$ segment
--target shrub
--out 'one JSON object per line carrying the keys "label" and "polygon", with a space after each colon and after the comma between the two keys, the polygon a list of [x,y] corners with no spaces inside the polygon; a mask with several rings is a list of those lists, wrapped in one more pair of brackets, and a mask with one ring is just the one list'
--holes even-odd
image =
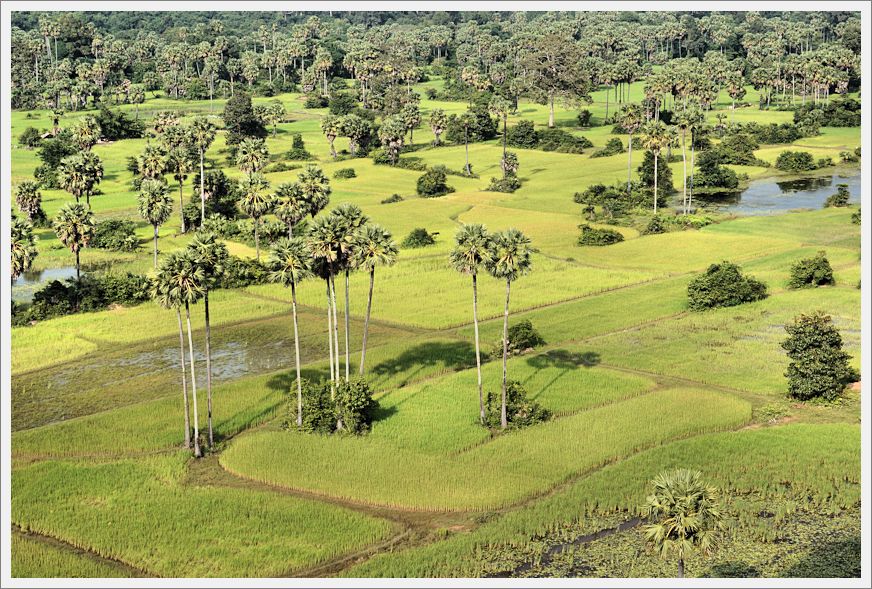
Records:
{"label": "shrub", "polygon": [[227,101],[222,116],[227,131],[226,142],[228,146],[236,146],[243,138],[250,137],[266,138],[267,130],[253,109],[251,98],[247,93],[239,91]]}
{"label": "shrub", "polygon": [[331,114],[342,116],[349,114],[354,111],[357,105],[357,100],[349,93],[341,92],[333,95],[328,101],[328,107]]}
{"label": "shrub", "polygon": [[442,196],[455,190],[446,184],[446,170],[444,166],[439,165],[433,167],[420,176],[417,181],[417,193],[421,196],[428,198]]}
{"label": "shrub", "polygon": [[35,127],[29,126],[18,136],[18,144],[23,147],[30,149],[38,148],[42,142],[41,132],[37,129]]}
{"label": "shrub", "polygon": [[841,183],[837,185],[837,192],[827,198],[824,204],[824,208],[835,207],[844,207],[848,206],[850,196],[850,192],[847,184]]}
{"label": "shrub", "polygon": [[[613,186],[609,186],[599,183],[591,185],[581,193],[576,192],[574,196],[574,202],[585,205],[591,220],[596,218],[593,209],[594,205],[601,206],[605,218],[610,219],[623,216],[631,210],[640,206],[648,199],[653,198],[640,188],[638,184],[633,183],[628,194],[626,184],[622,183]],[[666,201],[662,196],[659,200]]]}
{"label": "shrub", "polygon": [[520,188],[521,184],[520,180],[515,175],[510,175],[500,178],[492,177],[486,190],[494,192],[511,193]]}
{"label": "shrub", "polygon": [[791,288],[800,288],[815,287],[827,284],[835,284],[832,268],[828,260],[824,251],[820,251],[815,257],[800,260],[791,266],[790,279],[787,285]]}
{"label": "shrub", "polygon": [[833,166],[834,164],[831,157],[825,157],[823,158],[819,158],[816,162],[816,168],[820,169],[821,168]]}
{"label": "shrub", "polygon": [[[469,113],[473,115],[473,124],[469,127],[468,134],[469,143],[487,140],[496,137],[497,133],[497,120],[490,115],[486,104],[476,103],[469,109]],[[454,143],[461,144],[465,143],[465,132],[457,115],[451,115],[448,120],[445,135],[446,140]]]}
{"label": "shrub", "polygon": [[264,171],[269,173],[278,172],[291,171],[297,169],[299,169],[303,166],[300,164],[291,164],[281,161],[267,166]]}
{"label": "shrub", "polygon": [[48,283],[35,293],[31,304],[26,310],[16,313],[15,325],[25,325],[31,322],[81,312],[102,310],[114,304],[137,304],[150,300],[148,276],[127,273],[118,275],[110,274],[99,276],[83,274],[80,281],[71,278],[64,282],[55,280]]}
{"label": "shrub", "polygon": [[356,177],[356,171],[352,168],[342,168],[335,171],[333,177],[337,179],[348,179]]}
{"label": "shrub", "polygon": [[39,158],[53,173],[59,166],[61,161],[68,156],[73,155],[79,152],[79,148],[73,143],[71,133],[67,130],[62,130],[56,137],[43,140],[40,149],[36,152]]}
{"label": "shrub", "polygon": [[134,222],[130,220],[113,219],[97,222],[90,244],[91,247],[116,251],[131,252],[139,248],[139,241],[135,234],[136,226]]}
{"label": "shrub", "polygon": [[[658,196],[663,196],[675,192],[673,184],[672,172],[669,166],[664,162],[665,158],[661,157],[658,163],[658,172],[657,176],[658,190]],[[639,173],[642,186],[653,190],[654,184],[654,157],[651,151],[645,151],[643,162],[637,169]]]}
{"label": "shrub", "polygon": [[56,189],[60,188],[57,178],[56,170],[45,164],[41,164],[34,169],[34,178],[40,187],[46,189]]}
{"label": "shrub", "polygon": [[531,348],[543,345],[546,343],[539,333],[533,326],[530,320],[524,319],[508,328],[508,349],[510,354],[519,354]]}
{"label": "shrub", "polygon": [[[329,434],[335,430],[337,420],[336,415],[335,403],[331,399],[330,387],[322,384],[314,384],[304,378],[301,382],[302,430],[312,433]],[[296,385],[291,385],[287,399],[288,403],[288,412],[286,427],[296,427],[297,401],[297,392]]]}
{"label": "shrub", "polygon": [[253,259],[236,257],[230,254],[224,264],[224,272],[219,278],[217,284],[217,288],[239,288],[259,284],[266,284],[269,280],[269,269],[265,263]]}
{"label": "shrub", "polygon": [[590,125],[592,115],[591,111],[587,110],[588,109],[583,109],[578,113],[577,118],[578,125],[582,127],[589,127]]}
{"label": "shrub", "polygon": [[522,120],[515,125],[509,128],[507,132],[507,144],[514,147],[533,149],[539,144],[539,137],[532,121]]}
{"label": "shrub", "polygon": [[794,122],[803,125],[810,121],[820,126],[843,127],[858,127],[861,123],[861,106],[859,101],[849,98],[839,100],[835,100],[823,105],[808,104],[797,107],[794,111]]}
{"label": "shrub", "polygon": [[718,164],[746,165],[764,167],[770,167],[769,163],[763,160],[758,159],[754,154],[754,150],[759,149],[759,142],[750,133],[734,132],[723,137],[721,143],[711,150],[717,154]]}
{"label": "shrub", "polygon": [[742,275],[739,267],[732,263],[725,261],[719,264],[711,264],[706,272],[693,278],[688,285],[688,300],[690,310],[699,311],[713,308],[734,306],[747,302],[761,300],[767,296],[765,284],[753,278]]}
{"label": "shrub", "polygon": [[856,210],[853,214],[852,212],[851,220],[852,224],[860,225],[861,223],[861,209]]}
{"label": "shrub", "polygon": [[323,108],[328,106],[329,102],[327,98],[320,95],[311,95],[306,95],[303,106],[306,109],[312,109]]}
{"label": "shrub", "polygon": [[312,159],[311,154],[306,150],[304,141],[301,134],[298,133],[293,135],[291,149],[285,154],[285,158],[291,160],[308,160]]}
{"label": "shrub", "polygon": [[581,233],[577,241],[578,245],[587,246],[605,246],[621,242],[625,239],[621,233],[615,230],[604,228],[596,228],[586,224],[579,225]]}
{"label": "shrub", "polygon": [[586,149],[593,147],[592,142],[583,136],[577,137],[561,129],[554,128],[550,129],[546,129],[538,133],[539,141],[538,148],[544,151],[551,151],[563,153],[572,153],[581,154]]}
{"label": "shrub", "polygon": [[804,314],[794,319],[793,323],[784,326],[789,336],[780,344],[791,360],[785,375],[788,380],[788,395],[801,401],[806,401],[820,398],[831,401],[837,398],[849,383],[857,380],[859,376],[855,370],[848,365],[850,355],[843,350],[843,342],[840,334],[833,324],[830,316],[819,312],[809,315]]}
{"label": "shrub", "polygon": [[719,153],[714,150],[710,150],[701,153],[697,159],[699,170],[694,176],[692,184],[696,187],[708,187],[733,189],[738,187],[739,181],[738,177],[735,171],[719,165],[720,161]]}
{"label": "shrub", "polygon": [[853,153],[849,151],[843,151],[839,153],[840,160],[844,163],[855,163],[859,161],[859,157]]}
{"label": "shrub", "polygon": [[366,380],[362,376],[347,380],[342,378],[336,385],[336,393],[335,397],[337,416],[342,424],[342,431],[352,434],[359,435],[369,431],[379,404],[372,398],[373,392]]}
{"label": "shrub", "polygon": [[814,158],[809,152],[793,151],[783,151],[777,156],[775,167],[780,170],[790,172],[798,172],[814,170],[816,168]]}
{"label": "shrub", "polygon": [[438,94],[437,90],[435,88],[429,87],[424,90],[424,92],[425,96],[430,100],[435,100]]}
{"label": "shrub", "polygon": [[[335,384],[335,395],[330,392],[334,385],[326,381],[316,385],[307,380],[301,381],[302,395],[302,430],[322,434],[331,434],[340,431],[351,434],[359,435],[369,431],[379,404],[372,397],[372,390],[364,378],[360,377],[348,380],[342,379]],[[296,385],[291,385],[287,399],[288,413],[286,427],[295,427],[297,407]],[[337,429],[341,422],[342,430]]]}
{"label": "shrub", "polygon": [[389,204],[403,201],[404,199],[400,194],[394,193],[389,197],[385,199],[381,200],[381,204]]}
{"label": "shrub", "polygon": [[617,154],[623,153],[624,149],[623,144],[620,138],[614,137],[608,140],[606,144],[602,149],[598,150],[591,154],[591,158],[605,157]]}
{"label": "shrub", "polygon": [[[506,388],[506,414],[509,427],[514,429],[524,427],[548,420],[552,416],[549,411],[534,401],[528,399],[526,390],[518,381],[508,381]],[[488,391],[486,396],[485,413],[485,424],[488,428],[495,429],[501,427],[501,392],[496,393]]]}
{"label": "shrub", "polygon": [[141,138],[144,136],[145,126],[142,122],[131,117],[121,110],[111,110],[102,105],[95,118],[101,130],[102,137],[107,140],[112,141],[127,139]]}
{"label": "shrub", "polygon": [[425,228],[414,228],[409,234],[401,243],[402,246],[408,248],[417,248],[424,247],[435,244],[434,234],[429,233]]}
{"label": "shrub", "polygon": [[643,234],[648,235],[666,233],[666,228],[663,219],[660,215],[654,215],[649,221],[646,227],[642,232]]}

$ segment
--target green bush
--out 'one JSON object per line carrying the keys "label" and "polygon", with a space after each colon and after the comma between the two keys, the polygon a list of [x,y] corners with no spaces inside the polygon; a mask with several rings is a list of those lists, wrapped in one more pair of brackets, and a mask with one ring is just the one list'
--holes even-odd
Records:
{"label": "green bush", "polygon": [[614,137],[609,139],[603,148],[592,153],[590,157],[593,158],[605,157],[622,153],[625,151],[621,139],[616,137]]}
{"label": "green bush", "polygon": [[29,149],[33,149],[39,147],[42,142],[42,132],[34,127],[28,126],[18,137],[18,144],[22,147]]}
{"label": "green bush", "polygon": [[102,138],[111,141],[140,138],[144,137],[145,126],[141,121],[137,120],[120,110],[111,110],[102,105],[95,118],[98,125],[100,126]]}
{"label": "green bush", "polygon": [[356,109],[357,101],[352,94],[344,92],[338,92],[328,100],[329,112],[334,115],[344,116],[351,113]]}
{"label": "green bush", "polygon": [[819,126],[842,127],[859,127],[861,123],[861,106],[859,101],[849,98],[839,100],[834,100],[822,105],[814,104],[808,104],[797,107],[794,111],[794,122],[801,125],[811,120]]}
{"label": "green bush", "polygon": [[132,220],[110,219],[97,223],[90,244],[91,247],[115,251],[128,252],[135,251],[139,246],[139,241],[135,234],[136,225]]}
{"label": "green bush", "polygon": [[561,129],[551,128],[538,132],[539,141],[538,148],[544,151],[550,151],[562,153],[570,153],[581,154],[586,149],[593,147],[593,143],[584,136],[575,136]]}
{"label": "green bush", "polygon": [[539,333],[533,326],[530,320],[526,319],[508,327],[508,349],[510,354],[519,354],[526,350],[540,346],[546,343]]}
{"label": "green bush", "polygon": [[539,144],[539,137],[532,121],[522,120],[515,125],[509,128],[507,132],[507,144],[514,147],[533,149]]}
{"label": "green bush", "polygon": [[712,264],[704,273],[693,278],[688,285],[688,301],[690,310],[699,311],[713,308],[735,306],[743,303],[761,300],[767,296],[767,289],[765,284],[751,277],[743,276],[738,265],[725,261],[719,264]]}
{"label": "green bush", "polygon": [[776,159],[775,167],[780,170],[790,172],[798,172],[814,170],[816,167],[813,156],[809,152],[793,151],[782,151]]}
{"label": "green bush", "polygon": [[[469,113],[473,115],[473,124],[469,127],[468,134],[469,143],[487,140],[496,137],[497,133],[497,120],[490,115],[487,107],[487,103],[476,103],[469,109]],[[457,115],[450,115],[448,121],[445,136],[445,140],[458,144],[465,144],[465,131]]]}
{"label": "green bush", "polygon": [[581,233],[577,241],[578,245],[587,246],[606,246],[624,241],[624,236],[619,232],[611,229],[603,228],[596,228],[586,224],[579,225]]}
{"label": "green bush", "polygon": [[821,398],[828,401],[836,399],[844,390],[847,385],[859,379],[859,374],[849,366],[850,355],[844,351],[841,335],[832,323],[831,317],[819,312],[811,315],[802,314],[791,323],[785,326],[788,336],[781,344],[791,361],[785,374],[788,380],[788,395],[801,401],[806,401]]}
{"label": "green bush", "polygon": [[424,247],[435,244],[434,234],[429,233],[425,228],[414,228],[409,234],[401,243],[402,246],[408,248],[417,248]]}
{"label": "green bush", "polygon": [[834,164],[831,157],[825,157],[817,159],[816,164],[816,169],[833,166]]}
{"label": "green bush", "polygon": [[849,189],[847,184],[839,183],[841,184],[837,184],[837,192],[827,198],[824,204],[824,208],[835,207],[847,207],[849,203],[850,195]]}
{"label": "green bush", "polygon": [[487,191],[507,193],[512,193],[522,186],[520,181],[515,175],[507,175],[509,176],[498,178],[492,177],[488,186],[486,189]]}
{"label": "green bush", "polygon": [[[573,197],[573,201],[584,206],[590,220],[595,220],[596,216],[593,209],[594,206],[601,206],[604,218],[611,219],[624,216],[629,212],[653,200],[653,195],[640,187],[638,183],[633,183],[628,194],[626,183],[620,183],[613,186],[607,186],[601,183],[589,185],[582,193],[576,192]],[[658,195],[660,201],[665,203],[665,197]]]}
{"label": "green bush", "polygon": [[259,284],[264,284],[269,282],[269,274],[270,270],[266,264],[255,259],[247,258],[240,258],[230,254],[224,264],[224,273],[218,277],[216,288],[239,288]]}
{"label": "green bush", "polygon": [[645,228],[642,232],[642,234],[647,235],[659,234],[664,233],[667,231],[663,218],[659,215],[654,215],[649,221]]}
{"label": "green bush", "polygon": [[356,171],[352,168],[342,168],[335,171],[333,177],[337,179],[348,179],[356,177]]}
{"label": "green bush", "polygon": [[583,109],[578,113],[577,118],[578,125],[581,127],[589,127],[591,121],[592,115],[591,111],[587,109]]}
{"label": "green bush", "polygon": [[[301,381],[302,395],[302,430],[322,434],[342,433],[359,435],[369,431],[379,405],[372,397],[373,391],[364,378],[358,377],[349,380],[341,379],[336,383],[324,382],[316,385],[307,380]],[[297,403],[297,389],[294,383],[290,388],[287,399],[288,413],[285,425],[290,428],[296,427]]]}
{"label": "green bush", "polygon": [[[508,426],[514,429],[520,428],[546,421],[551,418],[551,412],[534,401],[528,399],[526,390],[518,381],[508,381],[506,388],[506,411]],[[485,405],[485,424],[488,428],[495,429],[501,427],[501,392],[487,391]]]}
{"label": "green bush", "polygon": [[13,325],[19,326],[54,317],[76,313],[102,310],[114,304],[132,305],[150,300],[149,283],[148,276],[127,273],[123,274],[115,274],[97,275],[83,274],[80,281],[71,278],[64,282],[55,280],[48,283],[34,294],[31,304],[27,307],[16,306],[16,312],[13,318]]}
{"label": "green bush", "polygon": [[301,134],[298,133],[293,135],[291,149],[285,154],[285,158],[291,160],[308,160],[312,159],[312,155],[306,150],[304,141]]}
{"label": "green bush", "polygon": [[754,155],[754,151],[761,146],[754,136],[749,133],[737,132],[731,132],[723,137],[721,143],[711,150],[717,154],[717,164],[745,165],[763,167],[769,167],[770,163],[759,159]]}
{"label": "green bush", "polygon": [[734,189],[738,187],[739,181],[738,177],[735,171],[719,165],[720,161],[719,152],[713,150],[709,150],[701,153],[697,159],[699,170],[693,177],[693,185],[696,187],[706,187]]}
{"label": "green bush", "polygon": [[860,225],[861,223],[861,209],[856,210],[851,216],[851,220],[852,224]]}
{"label": "green bush", "polygon": [[306,109],[314,109],[327,107],[330,101],[325,97],[318,95],[309,94],[311,95],[306,95],[303,106]]}
{"label": "green bush", "polygon": [[394,193],[389,197],[380,201],[382,205],[383,204],[389,204],[403,201],[404,199],[400,194]]}
{"label": "green bush", "polygon": [[341,379],[336,385],[336,406],[337,416],[342,424],[342,432],[359,435],[369,431],[379,404],[372,398],[373,392],[366,380],[362,377],[356,377],[349,380]]}
{"label": "green bush", "polygon": [[791,288],[804,288],[835,284],[832,268],[828,260],[824,251],[820,251],[816,256],[800,260],[791,266],[790,279],[787,285]]}
{"label": "green bush", "polygon": [[859,161],[859,157],[850,151],[843,151],[839,153],[840,160],[844,163],[855,163]]}
{"label": "green bush", "polygon": [[454,191],[453,187],[448,186],[446,182],[447,175],[445,166],[437,165],[428,170],[418,178],[416,187],[418,195],[428,198],[442,196]]}
{"label": "green bush", "polygon": [[[657,168],[658,197],[663,197],[674,192],[672,171],[665,161],[665,157],[660,157]],[[651,151],[645,151],[644,159],[641,165],[637,168],[642,186],[653,190],[654,184],[654,157]]]}

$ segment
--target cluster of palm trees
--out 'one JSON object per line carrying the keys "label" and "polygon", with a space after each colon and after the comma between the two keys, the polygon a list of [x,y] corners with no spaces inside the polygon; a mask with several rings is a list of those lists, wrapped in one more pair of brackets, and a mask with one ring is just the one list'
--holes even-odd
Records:
{"label": "cluster of palm trees", "polygon": [[349,379],[351,374],[350,357],[350,302],[349,281],[350,273],[355,270],[366,270],[369,274],[369,287],[358,375],[364,375],[368,330],[372,306],[375,271],[377,267],[394,265],[398,255],[398,248],[390,233],[378,225],[372,224],[358,206],[352,203],[343,203],[329,213],[314,220],[304,236],[282,238],[273,245],[269,259],[271,280],[290,288],[294,328],[296,368],[297,408],[296,424],[302,426],[302,382],[300,364],[296,289],[300,282],[311,277],[324,279],[326,293],[329,360],[331,391],[335,395],[336,384],[342,378],[338,313],[336,299],[336,276],[344,274],[345,303],[344,310],[344,379]]}
{"label": "cluster of palm trees", "polygon": [[502,342],[502,353],[501,429],[508,427],[508,418],[506,408],[509,305],[512,282],[531,271],[532,265],[531,255],[535,252],[530,239],[517,229],[511,229],[491,235],[482,224],[471,224],[462,226],[455,236],[455,246],[450,253],[449,258],[452,267],[459,272],[471,276],[473,295],[473,315],[480,417],[480,421],[483,425],[486,419],[482,386],[481,363],[478,318],[478,272],[482,267],[493,277],[505,281],[506,286]]}

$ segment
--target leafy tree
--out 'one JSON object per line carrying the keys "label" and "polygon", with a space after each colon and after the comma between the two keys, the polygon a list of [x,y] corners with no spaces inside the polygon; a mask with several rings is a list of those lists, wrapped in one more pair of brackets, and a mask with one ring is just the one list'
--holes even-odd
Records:
{"label": "leafy tree", "polygon": [[19,209],[27,218],[31,224],[37,226],[45,223],[46,219],[46,215],[41,205],[42,200],[42,196],[37,183],[29,180],[24,180],[15,187],[15,198],[16,204]]}
{"label": "leafy tree", "polygon": [[505,410],[507,426],[502,426],[503,405],[500,400],[500,396],[488,390],[485,403],[485,415],[483,424],[489,428],[505,427],[520,428],[546,421],[551,418],[551,412],[534,401],[528,399],[526,390],[519,381],[509,380],[506,386]]}
{"label": "leafy tree", "polygon": [[10,238],[11,248],[11,278],[13,282],[21,275],[28,270],[29,270],[38,254],[36,243],[37,239],[33,233],[33,227],[31,223],[23,219],[19,219],[13,215],[11,222],[11,234]]}
{"label": "leafy tree", "polygon": [[153,226],[154,232],[153,242],[154,246],[154,267],[158,268],[158,239],[159,227],[168,220],[172,212],[172,200],[168,193],[167,185],[157,180],[147,179],[141,183],[138,198],[140,216]]}
{"label": "leafy tree", "polygon": [[539,142],[539,137],[532,121],[526,120],[521,120],[507,133],[507,141],[510,146],[529,149],[537,148]]}
{"label": "leafy tree", "polygon": [[809,152],[793,151],[788,150],[780,153],[776,160],[775,167],[780,170],[791,172],[798,172],[814,170],[816,167],[813,156]]}
{"label": "leafy tree", "polygon": [[90,197],[94,192],[95,188],[100,182],[104,174],[103,163],[95,153],[89,151],[85,151],[63,159],[58,169],[58,181],[61,187],[75,197],[77,204],[83,195],[90,210]]}
{"label": "leafy tree", "polygon": [[201,212],[201,226],[205,219],[205,203],[206,199],[204,162],[205,154],[214,140],[216,135],[216,127],[205,117],[199,116],[194,119],[190,126],[190,136],[193,144],[197,149],[199,156]]}
{"label": "leafy tree", "polygon": [[824,208],[835,207],[847,207],[849,203],[850,193],[848,185],[843,183],[837,184],[837,192],[827,198],[824,204]]}
{"label": "leafy tree", "polygon": [[652,482],[653,493],[647,497],[642,513],[649,521],[643,528],[647,542],[652,545],[661,557],[665,558],[674,554],[678,560],[678,578],[684,578],[685,559],[694,549],[708,555],[716,548],[716,533],[721,529],[723,518],[716,489],[703,483],[701,472],[682,469],[675,469],[659,473]]}
{"label": "leafy tree", "polygon": [[238,145],[245,137],[262,138],[266,137],[267,132],[260,119],[254,112],[250,95],[241,91],[240,93],[232,96],[226,103],[223,117],[227,131],[227,137],[226,141],[228,145]]}
{"label": "leafy tree", "polygon": [[367,146],[371,140],[371,136],[373,132],[372,126],[370,122],[363,118],[354,114],[348,114],[340,119],[340,128],[341,134],[349,139],[349,150],[352,156],[356,156],[361,146]]}
{"label": "leafy tree", "polygon": [[833,275],[833,271],[824,251],[819,251],[815,257],[802,259],[792,265],[788,285],[791,288],[800,288],[815,287],[823,285],[831,285],[836,284]]}
{"label": "leafy tree", "polygon": [[107,219],[96,224],[94,234],[90,243],[90,247],[118,251],[131,252],[139,248],[139,240],[136,234],[136,224],[132,220],[122,219]]}
{"label": "leafy tree", "polygon": [[60,209],[53,223],[54,229],[60,241],[76,256],[76,279],[80,281],[80,250],[88,246],[93,236],[95,227],[93,215],[85,206],[78,203],[70,203]]}
{"label": "leafy tree", "polygon": [[397,245],[393,240],[391,233],[378,225],[372,224],[364,224],[354,235],[352,248],[353,264],[357,267],[369,270],[369,287],[362,341],[361,360],[358,374],[363,377],[364,371],[368,337],[368,328],[370,319],[373,295],[375,268],[382,266],[391,266],[395,263],[399,253]]}
{"label": "leafy tree", "polygon": [[740,268],[735,264],[726,261],[710,265],[706,272],[693,278],[688,285],[688,293],[689,309],[696,311],[700,311],[712,308],[733,306],[748,302],[759,301],[767,296],[767,289],[765,284],[751,277],[742,275]]}
{"label": "leafy tree", "polygon": [[438,165],[432,167],[419,177],[417,181],[417,193],[421,196],[428,198],[442,196],[453,191],[453,188],[447,185],[446,180],[447,178],[445,166]]}
{"label": "leafy tree", "polygon": [[240,208],[254,221],[254,227],[256,254],[256,260],[260,259],[259,237],[260,219],[271,211],[274,201],[273,197],[265,192],[270,185],[261,173],[255,172],[243,180],[240,184],[241,193]]}
{"label": "leafy tree", "polygon": [[432,234],[424,228],[414,228],[401,243],[401,246],[405,248],[417,248],[424,247],[435,244],[434,234]]}
{"label": "leafy tree", "polygon": [[654,176],[653,180],[654,198],[654,214],[657,214],[658,194],[658,164],[661,151],[672,143],[674,137],[667,126],[661,121],[651,121],[642,128],[643,135],[642,140],[643,147],[648,150],[653,155],[654,161]]}
{"label": "leafy tree", "polygon": [[781,344],[791,361],[785,374],[788,380],[788,395],[801,401],[806,401],[821,398],[831,402],[841,395],[847,385],[859,379],[858,373],[849,365],[850,355],[844,351],[842,337],[834,325],[830,316],[823,313],[817,312],[809,315],[803,314],[795,318],[793,322],[785,326],[788,336]]}
{"label": "leafy tree", "polygon": [[545,341],[539,333],[533,326],[529,319],[525,319],[509,327],[508,334],[508,345],[510,353],[520,353],[528,349],[543,345]]}
{"label": "leafy tree", "polygon": [[506,406],[507,384],[508,334],[509,304],[511,283],[531,271],[531,256],[534,250],[530,245],[530,239],[517,229],[510,229],[504,232],[496,234],[493,239],[493,255],[486,263],[487,271],[495,278],[505,280],[506,284],[506,293],[503,328],[503,366],[502,389],[501,418],[501,428],[504,429],[508,426]]}

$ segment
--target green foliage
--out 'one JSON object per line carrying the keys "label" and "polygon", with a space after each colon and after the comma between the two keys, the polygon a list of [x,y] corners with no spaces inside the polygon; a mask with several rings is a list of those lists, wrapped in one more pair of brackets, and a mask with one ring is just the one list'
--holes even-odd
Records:
{"label": "green foliage", "polygon": [[793,119],[798,124],[803,125],[813,122],[818,126],[837,127],[856,127],[861,125],[861,106],[859,101],[849,98],[839,100],[834,100],[824,104],[808,104],[799,106],[794,110]]}
{"label": "green foliage", "polygon": [[[519,381],[509,380],[506,387],[506,412],[509,429],[520,429],[538,423],[546,421],[551,418],[551,412],[533,400],[528,399],[527,392]],[[488,391],[485,400],[485,426],[491,429],[497,429],[501,427],[501,394]]]}
{"label": "green foliage", "polygon": [[[607,219],[621,218],[634,209],[638,208],[653,200],[653,194],[648,194],[636,183],[632,183],[630,192],[628,194],[626,184],[622,183],[611,186],[599,183],[589,185],[583,192],[575,192],[573,199],[575,203],[585,205],[589,220],[595,220],[596,216],[593,207],[598,206],[602,208],[602,216]],[[665,203],[665,196],[658,194],[659,205]]]}
{"label": "green foliage", "polygon": [[833,166],[834,164],[831,157],[824,157],[816,159],[816,169]]}
{"label": "green foliage", "polygon": [[380,204],[390,204],[398,202],[405,200],[400,194],[395,193],[391,195],[391,196],[380,201]]}
{"label": "green foliage", "polygon": [[711,264],[706,272],[693,278],[688,285],[688,302],[690,310],[699,311],[720,307],[727,307],[760,300],[767,296],[765,284],[751,277],[743,276],[738,265],[725,261],[718,264]]}
{"label": "green foliage", "polygon": [[791,288],[800,288],[815,287],[823,285],[831,285],[835,284],[832,268],[826,256],[826,252],[820,251],[812,258],[806,258],[798,261],[792,265],[788,285]]}
{"label": "green foliage", "polygon": [[34,149],[38,147],[42,144],[42,132],[35,127],[29,126],[20,133],[18,137],[18,144],[23,147],[29,149]]}
{"label": "green foliage", "polygon": [[453,187],[447,185],[446,180],[447,176],[445,166],[439,165],[430,168],[422,175],[418,178],[416,186],[417,193],[421,196],[428,198],[442,196],[454,191]]}
{"label": "green foliage", "polygon": [[580,127],[589,127],[591,122],[592,114],[590,110],[586,109],[582,109],[578,114],[576,118],[577,122]]}
{"label": "green foliage", "polygon": [[852,224],[859,225],[861,224],[861,209],[859,208],[854,212],[853,212],[851,216],[851,220]]}
{"label": "green foliage", "polygon": [[561,129],[555,128],[550,128],[538,132],[537,135],[539,140],[537,148],[547,152],[569,153],[580,154],[586,149],[593,147],[593,143],[584,136],[576,136]]}
{"label": "green foliage", "polygon": [[267,130],[260,119],[256,114],[252,105],[251,96],[244,92],[238,91],[227,102],[222,115],[227,133],[226,141],[228,145],[236,145],[246,138],[266,138]]}
{"label": "green foliage", "polygon": [[329,99],[319,94],[307,94],[303,104],[303,108],[308,109],[315,109],[324,108],[329,105]]}
{"label": "green foliage", "polygon": [[753,152],[760,147],[759,143],[751,133],[735,132],[724,136],[719,144],[711,150],[717,155],[717,163],[724,164],[757,166],[762,167],[769,167],[769,163],[756,157]]}
{"label": "green foliage", "polygon": [[792,143],[805,136],[803,129],[792,123],[772,123],[764,124],[752,121],[752,122],[734,126],[735,132],[748,133],[758,144],[783,144]]}
{"label": "green foliage", "polygon": [[[665,154],[660,155],[657,168],[658,197],[662,197],[675,191],[673,184],[673,176],[672,171],[665,161]],[[654,184],[654,156],[652,152],[645,150],[642,164],[637,169],[642,186],[653,190]]]}
{"label": "green foliage", "polygon": [[432,234],[424,228],[414,228],[401,243],[402,247],[409,248],[417,248],[424,247],[435,244],[434,234]]}
{"label": "green foliage", "polygon": [[109,219],[97,223],[89,245],[92,247],[122,252],[129,252],[134,251],[139,248],[139,240],[136,235],[136,224],[132,221],[124,219]]}
{"label": "green foliage", "polygon": [[606,246],[621,242],[624,240],[623,234],[615,230],[604,228],[596,228],[586,224],[579,225],[581,232],[576,244],[583,246]]}
{"label": "green foliage", "polygon": [[357,101],[352,94],[345,92],[338,92],[329,98],[328,102],[328,106],[330,114],[343,116],[351,113],[357,108]]}
{"label": "green foliage", "polygon": [[102,138],[112,141],[141,138],[144,136],[145,126],[142,122],[135,119],[119,109],[111,110],[102,105],[95,117],[96,122],[100,129]]}
{"label": "green foliage", "polygon": [[837,192],[827,198],[824,204],[824,208],[835,207],[847,207],[849,203],[850,193],[848,185],[843,183],[837,184]]}
{"label": "green foliage", "polygon": [[622,153],[625,151],[621,138],[613,137],[608,139],[606,145],[602,148],[592,153],[590,157],[592,158],[605,157]]}
{"label": "green foliage", "polygon": [[301,134],[297,133],[293,135],[291,149],[286,152],[284,158],[291,160],[308,160],[312,159],[312,155],[306,150],[304,141]]}
{"label": "green foliage", "polygon": [[710,150],[700,153],[696,160],[700,170],[694,175],[693,180],[694,186],[702,188],[719,188],[734,189],[738,187],[739,181],[737,174],[731,169],[719,165],[721,160],[721,155],[719,151],[715,150]]}
{"label": "green foliage", "polygon": [[664,222],[662,217],[659,215],[654,215],[649,221],[642,233],[646,235],[649,235],[665,233],[667,229]]}
{"label": "green foliage", "polygon": [[[365,434],[370,428],[379,404],[372,398],[373,392],[366,380],[360,377],[347,380],[341,379],[336,383],[324,382],[314,384],[307,380],[302,380],[302,430],[308,432],[322,434],[331,434],[339,432],[356,435]],[[292,386],[288,394],[287,400],[288,414],[284,426],[290,429],[296,429],[296,413],[297,409],[296,386]]]}
{"label": "green foliage", "polygon": [[534,327],[529,319],[524,319],[508,327],[508,348],[510,353],[515,354],[521,353],[529,349],[544,345],[546,342]]}
{"label": "green foliage", "polygon": [[842,338],[829,315],[818,312],[810,315],[803,314],[795,318],[793,323],[785,325],[788,336],[781,344],[791,361],[785,374],[788,380],[788,395],[801,401],[807,401],[820,398],[831,402],[841,395],[847,385],[859,379],[859,374],[848,363],[851,355],[844,351]]}
{"label": "green foliage", "polygon": [[468,119],[468,139],[470,143],[492,139],[497,136],[497,120],[491,116],[486,104],[474,104],[464,115],[449,115],[445,136],[446,140],[460,145],[465,142],[466,133],[463,121]]}
{"label": "green foliage", "polygon": [[790,172],[799,172],[808,171],[816,169],[815,161],[811,153],[800,151],[788,151],[780,152],[776,160],[775,167],[780,170]]}
{"label": "green foliage", "polygon": [[528,120],[520,120],[517,124],[509,128],[507,132],[507,144],[514,147],[529,149],[533,149],[537,147],[539,143],[539,137],[538,133],[535,129],[533,122]]}
{"label": "green foliage", "polygon": [[334,173],[333,177],[337,179],[348,179],[356,177],[356,171],[352,168],[340,168],[342,169],[337,169]]}
{"label": "green foliage", "polygon": [[488,186],[486,189],[487,191],[508,193],[512,193],[522,186],[519,179],[513,175],[507,175],[507,176],[499,178],[492,177]]}

